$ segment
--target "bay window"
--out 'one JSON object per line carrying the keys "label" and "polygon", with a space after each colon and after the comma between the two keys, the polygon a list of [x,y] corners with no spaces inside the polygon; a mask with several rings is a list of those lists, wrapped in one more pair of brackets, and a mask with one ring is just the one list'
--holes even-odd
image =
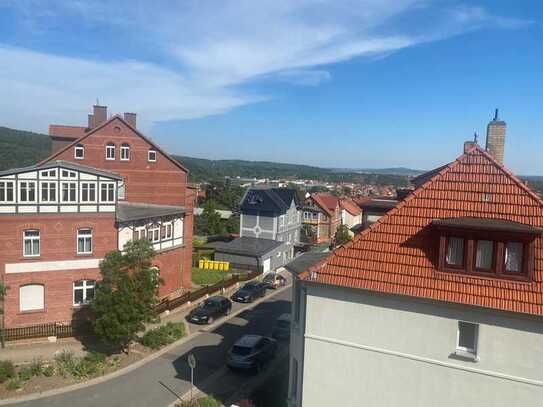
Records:
{"label": "bay window", "polygon": [[101,183],[101,202],[105,202],[112,203],[115,201],[115,184],[113,183]]}
{"label": "bay window", "polygon": [[75,182],[63,182],[61,183],[62,187],[62,193],[61,198],[62,202],[73,202],[73,203],[77,202],[77,183]]}
{"label": "bay window", "polygon": [[41,202],[45,203],[56,202],[56,193],[57,183],[55,182],[42,182],[41,185]]}
{"label": "bay window", "polygon": [[35,202],[36,200],[36,182],[34,181],[20,181],[19,184],[19,200],[21,203],[30,202]]}
{"label": "bay window", "polygon": [[96,202],[96,183],[82,182],[81,185],[81,202]]}

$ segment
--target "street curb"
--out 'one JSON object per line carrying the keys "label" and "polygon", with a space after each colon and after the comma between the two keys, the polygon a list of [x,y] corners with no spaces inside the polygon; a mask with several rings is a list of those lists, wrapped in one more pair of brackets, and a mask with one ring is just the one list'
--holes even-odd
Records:
{"label": "street curb", "polygon": [[205,328],[192,333],[138,361],[123,368],[107,374],[81,383],[78,383],[56,389],[33,393],[27,395],[0,400],[0,406],[35,400],[58,395],[66,393],[99,384],[126,374],[141,367],[167,353],[173,349],[199,336],[203,333],[207,332],[235,317],[248,309],[252,309],[257,305],[279,294],[292,286],[292,283],[281,288],[275,290],[270,294],[234,312],[210,325]]}

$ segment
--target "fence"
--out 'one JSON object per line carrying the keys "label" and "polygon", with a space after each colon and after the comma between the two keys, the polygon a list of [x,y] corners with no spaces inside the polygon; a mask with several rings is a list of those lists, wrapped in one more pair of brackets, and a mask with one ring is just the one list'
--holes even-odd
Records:
{"label": "fence", "polygon": [[[40,338],[52,336],[59,338],[73,337],[74,335],[85,333],[89,328],[83,324],[79,325],[75,325],[71,322],[57,322],[53,323],[13,328],[8,328],[3,331],[5,341],[9,341]],[[230,278],[219,282],[213,285],[205,286],[195,291],[189,292],[172,299],[163,299],[155,308],[155,312],[160,313],[173,310],[189,302],[193,302],[209,294],[216,293],[222,289],[226,289],[236,284],[236,283],[250,280],[259,276],[261,273],[256,270],[250,273],[238,275],[234,275]]]}

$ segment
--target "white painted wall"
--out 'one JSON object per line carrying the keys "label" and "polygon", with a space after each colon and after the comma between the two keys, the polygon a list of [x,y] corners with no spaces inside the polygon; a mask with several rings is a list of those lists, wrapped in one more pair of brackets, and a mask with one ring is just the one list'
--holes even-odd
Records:
{"label": "white painted wall", "polygon": [[[294,329],[291,341],[291,358],[298,359],[300,375],[298,397],[293,397],[291,405],[316,407],[323,406],[367,406],[438,407],[476,406],[503,407],[540,405],[543,398],[543,323],[541,318],[529,317],[471,307],[426,301],[405,297],[375,294],[362,290],[343,289],[335,287],[307,286],[305,336],[303,332],[303,317],[299,330]],[[463,361],[450,357],[455,352],[458,320],[479,323],[478,362]]]}

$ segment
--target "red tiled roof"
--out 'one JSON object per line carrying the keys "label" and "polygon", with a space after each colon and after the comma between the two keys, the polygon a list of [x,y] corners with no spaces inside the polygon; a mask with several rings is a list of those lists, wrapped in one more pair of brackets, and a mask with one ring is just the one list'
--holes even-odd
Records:
{"label": "red tiled roof", "polygon": [[339,205],[339,198],[331,194],[325,193],[315,193],[311,195],[311,196],[316,203],[331,216],[333,216],[337,206]]}
{"label": "red tiled roof", "polygon": [[60,125],[50,124],[49,127],[49,135],[59,136],[66,137],[74,138],[79,138],[85,135],[87,128],[79,126],[72,126]]}
{"label": "red tiled roof", "polygon": [[[425,233],[419,233],[435,219],[466,217],[490,218],[511,221],[539,227],[543,227],[543,201],[523,183],[477,145],[443,168],[393,209],[366,230],[356,236],[352,241],[337,249],[328,257],[302,274],[302,278],[321,283],[471,305],[522,313],[543,315],[543,237],[536,237],[533,281],[516,281],[438,272],[432,262],[436,248],[435,238]],[[491,200],[482,199],[482,194],[490,194]]]}
{"label": "red tiled roof", "polygon": [[362,213],[362,209],[354,202],[351,199],[347,198],[342,198],[339,203],[341,207],[351,214],[351,215],[356,216],[360,215]]}

